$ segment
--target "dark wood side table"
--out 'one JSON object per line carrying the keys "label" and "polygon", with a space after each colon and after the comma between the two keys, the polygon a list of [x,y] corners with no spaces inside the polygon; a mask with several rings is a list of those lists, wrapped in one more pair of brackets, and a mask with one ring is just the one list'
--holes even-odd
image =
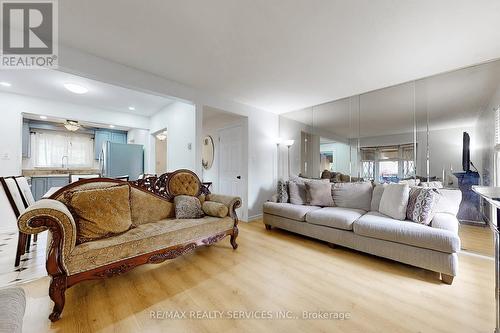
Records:
{"label": "dark wood side table", "polygon": [[500,216],[500,187],[495,187],[473,186],[472,190],[481,196],[485,200],[491,204],[493,208],[495,208],[497,213],[495,219],[490,219],[489,224],[494,236],[495,258],[494,265],[495,263],[495,288],[496,318],[496,322],[495,333],[500,333],[500,251],[500,240],[499,236]]}

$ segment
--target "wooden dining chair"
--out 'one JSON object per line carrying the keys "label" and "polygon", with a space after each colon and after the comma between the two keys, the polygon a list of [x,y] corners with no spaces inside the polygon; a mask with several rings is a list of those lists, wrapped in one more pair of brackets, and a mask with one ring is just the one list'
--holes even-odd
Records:
{"label": "wooden dining chair", "polygon": [[[18,189],[20,192],[22,196],[23,201],[25,208],[27,208],[33,204],[34,204],[36,200],[35,200],[30,187],[26,178],[26,177],[22,176],[21,176],[14,177],[15,182],[16,181]],[[37,242],[38,236],[36,233],[33,238],[33,242]],[[27,245],[27,249],[29,250],[29,242]]]}
{"label": "wooden dining chair", "polygon": [[[16,218],[17,219],[24,212],[25,208],[21,193],[18,188],[15,179],[12,177],[0,177],[0,182]],[[30,239],[29,235],[23,233],[19,231],[18,234],[18,242],[16,251],[15,262],[15,267],[19,266],[21,256],[25,254],[29,249],[29,245]]]}

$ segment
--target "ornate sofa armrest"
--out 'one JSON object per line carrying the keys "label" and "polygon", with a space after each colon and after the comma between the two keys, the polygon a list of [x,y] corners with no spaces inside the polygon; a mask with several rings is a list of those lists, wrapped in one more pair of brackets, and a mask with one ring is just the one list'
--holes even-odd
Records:
{"label": "ornate sofa armrest", "polygon": [[229,217],[230,215],[233,219],[237,219],[236,210],[237,207],[238,209],[241,205],[241,199],[238,197],[224,195],[214,194],[209,194],[206,199],[208,201],[218,202],[227,206],[229,211]]}
{"label": "ornate sofa armrest", "polygon": [[48,199],[43,199],[28,207],[25,211],[18,219],[18,226],[20,231],[27,234],[33,234],[48,230],[51,232],[51,239],[47,255],[47,272],[52,275],[67,272],[65,264],[65,258],[67,258],[76,245],[76,225],[73,217],[69,210],[63,203],[56,200]]}

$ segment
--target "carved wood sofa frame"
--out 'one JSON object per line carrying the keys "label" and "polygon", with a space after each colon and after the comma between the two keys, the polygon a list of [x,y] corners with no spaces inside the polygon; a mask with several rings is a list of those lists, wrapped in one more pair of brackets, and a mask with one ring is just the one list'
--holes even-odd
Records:
{"label": "carved wood sofa frame", "polygon": [[[59,319],[65,304],[65,293],[67,289],[82,281],[107,278],[123,274],[138,266],[145,264],[157,264],[191,252],[198,247],[211,245],[230,235],[230,242],[234,250],[238,247],[236,240],[238,233],[238,218],[235,209],[241,206],[241,202],[238,198],[229,211],[229,216],[235,221],[232,228],[223,232],[199,239],[129,258],[110,264],[72,275],[68,275],[62,264],[63,242],[63,230],[57,220],[48,216],[36,216],[28,221],[28,226],[34,228],[46,228],[51,232],[52,236],[47,255],[46,266],[47,272],[51,279],[49,290],[49,296],[55,304],[49,319],[54,322]],[[165,200],[172,200],[175,195],[169,190],[169,180],[175,175],[182,172],[193,174],[199,180],[197,176],[189,170],[182,169],[156,177],[151,177],[137,181],[126,181],[104,178],[83,179],[63,187],[53,194],[49,199],[56,199],[59,195],[80,185],[95,182],[113,182],[119,184],[128,183],[132,187],[152,194]],[[211,193],[201,184],[197,195],[204,194],[208,195]]]}

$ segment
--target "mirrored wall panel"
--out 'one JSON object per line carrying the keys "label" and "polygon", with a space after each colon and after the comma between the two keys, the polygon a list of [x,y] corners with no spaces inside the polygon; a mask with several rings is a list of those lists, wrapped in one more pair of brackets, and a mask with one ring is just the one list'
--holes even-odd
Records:
{"label": "mirrored wall panel", "polygon": [[472,185],[500,185],[495,167],[498,160],[500,108],[500,60],[442,74],[326,103],[309,108],[280,115],[279,166],[279,178],[286,179],[291,176],[299,176],[307,178],[329,178],[331,182],[346,182],[369,181],[376,183],[391,183],[406,182],[412,185],[461,190],[463,198],[458,217],[463,221],[480,222],[490,217],[485,205],[471,190]]}

